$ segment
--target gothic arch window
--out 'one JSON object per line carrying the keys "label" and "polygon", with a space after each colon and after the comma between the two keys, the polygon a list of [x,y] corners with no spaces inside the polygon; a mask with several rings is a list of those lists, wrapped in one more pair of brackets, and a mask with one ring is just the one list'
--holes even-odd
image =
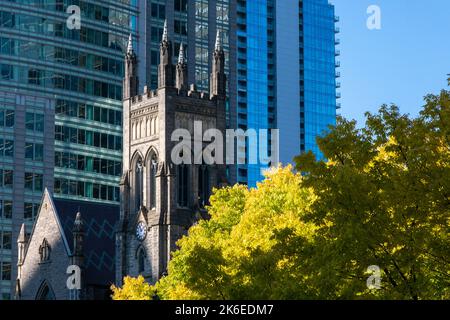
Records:
{"label": "gothic arch window", "polygon": [[150,160],[149,177],[149,204],[151,209],[157,208],[156,207],[156,190],[157,186],[156,183],[156,179],[158,168],[158,160],[156,154],[153,153],[153,154]]}
{"label": "gothic arch window", "polygon": [[137,269],[139,270],[137,270],[139,274],[143,274],[145,271],[146,261],[145,263],[147,256],[144,248],[141,244],[136,251]]}
{"label": "gothic arch window", "polygon": [[138,254],[138,273],[141,274],[145,271],[145,254],[143,249],[141,247],[141,249]]}
{"label": "gothic arch window", "polygon": [[50,260],[51,248],[46,239],[44,238],[42,243],[39,248],[40,262],[42,263],[47,262]]}
{"label": "gothic arch window", "polygon": [[178,181],[177,200],[179,206],[182,207],[186,207],[188,206],[189,174],[188,165],[187,165],[183,163],[177,166],[177,177]]}
{"label": "gothic arch window", "polygon": [[134,170],[135,174],[134,175],[135,198],[135,202],[136,210],[139,210],[143,204],[143,200],[144,176],[144,170],[143,163],[141,157],[138,157],[138,158],[135,163]]}
{"label": "gothic arch window", "polygon": [[209,169],[207,165],[200,165],[198,171],[198,195],[199,205],[202,209],[203,208],[208,204],[210,193],[210,185],[209,180],[210,178]]}
{"label": "gothic arch window", "polygon": [[43,281],[43,282],[40,287],[36,296],[36,300],[56,300],[53,290],[47,282],[48,281]]}

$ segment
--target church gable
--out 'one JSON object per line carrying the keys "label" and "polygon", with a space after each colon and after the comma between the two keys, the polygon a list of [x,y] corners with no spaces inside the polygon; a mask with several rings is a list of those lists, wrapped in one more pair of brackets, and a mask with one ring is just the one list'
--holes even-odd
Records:
{"label": "church gable", "polygon": [[70,252],[67,241],[64,234],[52,199],[48,191],[46,189],[41,203],[41,207],[28,242],[20,272],[20,280],[21,298],[27,300],[36,299],[42,288],[42,284],[45,283],[52,289],[53,295],[56,299],[68,299],[68,291],[66,287],[66,270],[70,263]]}

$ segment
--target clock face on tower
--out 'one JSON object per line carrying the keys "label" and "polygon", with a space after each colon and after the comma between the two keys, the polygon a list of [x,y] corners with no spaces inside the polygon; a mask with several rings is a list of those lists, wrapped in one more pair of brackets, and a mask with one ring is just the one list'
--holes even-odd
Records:
{"label": "clock face on tower", "polygon": [[136,231],[136,236],[139,241],[143,241],[146,237],[147,233],[147,227],[145,223],[144,222],[140,222],[137,224]]}

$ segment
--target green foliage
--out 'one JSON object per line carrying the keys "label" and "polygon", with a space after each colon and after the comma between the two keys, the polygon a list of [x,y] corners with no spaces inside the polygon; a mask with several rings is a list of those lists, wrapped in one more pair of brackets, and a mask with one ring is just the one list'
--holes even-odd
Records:
{"label": "green foliage", "polygon": [[[304,184],[314,189],[319,198],[313,205],[309,219],[320,227],[316,244],[323,249],[324,254],[318,256],[323,262],[319,282],[333,288],[328,297],[406,299],[450,299],[450,253],[449,249],[450,213],[450,93],[443,91],[439,96],[430,95],[425,98],[426,105],[417,120],[401,114],[396,106],[383,106],[377,115],[368,114],[365,128],[356,130],[355,123],[340,119],[336,128],[327,136],[318,140],[319,145],[328,161],[315,161],[312,153],[297,157],[297,169],[306,173]],[[377,264],[383,270],[382,289],[378,291],[370,291],[365,287],[366,267]]]}

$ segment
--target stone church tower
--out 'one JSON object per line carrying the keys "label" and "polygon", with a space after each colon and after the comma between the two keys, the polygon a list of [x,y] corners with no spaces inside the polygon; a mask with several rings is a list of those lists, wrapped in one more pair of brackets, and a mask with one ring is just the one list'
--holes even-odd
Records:
{"label": "stone church tower", "polygon": [[[152,91],[145,87],[142,94],[137,94],[139,82],[137,76],[138,62],[130,39],[125,60],[126,69],[124,83],[123,122],[124,128],[123,175],[121,181],[121,204],[120,221],[116,236],[116,283],[121,286],[124,275],[132,276],[143,275],[149,283],[155,283],[166,271],[171,252],[176,249],[176,241],[186,234],[189,227],[200,218],[208,218],[204,208],[213,187],[220,186],[226,182],[226,167],[220,164],[207,165],[192,158],[192,162],[186,161],[179,165],[174,164],[171,154],[180,141],[172,141],[172,134],[175,129],[183,129],[190,134],[190,141],[194,146],[194,122],[202,124],[202,135],[209,129],[217,129],[225,136],[226,116],[226,78],[224,70],[225,58],[219,33],[218,35],[212,61],[211,89],[209,94],[197,91],[195,85],[188,86],[187,65],[182,44],[177,65],[172,65],[172,45],[169,39],[166,24],[160,46],[159,85],[157,90]],[[180,155],[184,158],[191,151],[183,149]],[[212,142],[201,142],[203,147]]]}

